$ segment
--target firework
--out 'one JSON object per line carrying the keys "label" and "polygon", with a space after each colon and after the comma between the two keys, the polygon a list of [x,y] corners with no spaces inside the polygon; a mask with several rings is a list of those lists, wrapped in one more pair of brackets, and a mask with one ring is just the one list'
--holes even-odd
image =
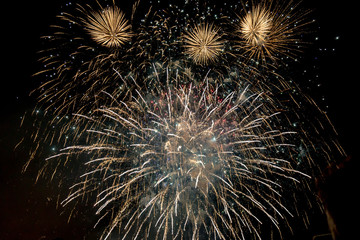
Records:
{"label": "firework", "polygon": [[223,42],[219,33],[219,28],[217,28],[212,24],[202,23],[194,27],[189,29],[184,36],[184,42],[185,54],[188,54],[192,58],[194,62],[201,65],[205,65],[210,62],[214,62],[218,57],[221,54],[223,46]]}
{"label": "firework", "polygon": [[100,9],[99,11],[95,12],[91,12],[87,18],[84,22],[86,28],[89,33],[93,39],[96,42],[107,47],[118,47],[122,45],[126,42],[130,41],[131,37],[130,26],[125,18],[125,14],[116,6],[112,6],[104,9]]}
{"label": "firework", "polygon": [[[65,146],[48,158],[39,175],[50,175],[52,179],[64,172],[62,167],[74,164],[80,169],[71,171],[77,183],[71,182],[70,192],[62,202],[63,207],[83,200],[98,209],[99,221],[107,226],[101,238],[108,239],[119,231],[121,239],[199,239],[205,236],[209,239],[246,239],[249,235],[258,240],[264,235],[262,228],[269,225],[281,232],[289,217],[302,214],[297,207],[298,191],[303,196],[309,185],[308,181],[318,165],[312,152],[322,152],[329,161],[330,144],[324,139],[319,150],[320,134],[325,125],[317,118],[312,122],[301,107],[307,104],[319,109],[312,99],[304,95],[296,84],[269,70],[268,66],[284,56],[294,56],[299,45],[297,38],[305,24],[303,12],[296,11],[292,1],[287,6],[271,1],[252,2],[250,6],[243,4],[243,8],[234,19],[229,17],[236,4],[226,8],[215,8],[192,1],[185,1],[183,8],[171,5],[168,10],[157,10],[155,6],[143,7],[139,0],[134,3],[130,20],[126,20],[125,15],[114,2],[106,7],[77,6],[75,13],[62,13],[54,34],[44,38],[53,46],[42,52],[45,56],[41,59],[45,69],[38,74],[45,76],[47,81],[39,87],[39,104],[43,104],[53,132],[38,129],[33,138],[39,149],[42,141]],[[303,218],[306,223],[308,218],[305,212]]]}
{"label": "firework", "polygon": [[[90,106],[85,103],[93,101],[93,93],[107,87],[108,85],[116,75],[112,71],[110,72],[102,69],[112,68],[119,65],[119,61],[116,60],[118,52],[108,49],[104,51],[97,48],[97,44],[92,46],[89,35],[85,30],[82,23],[77,18],[70,14],[64,14],[58,17],[60,24],[52,27],[57,29],[53,35],[45,36],[44,39],[48,42],[49,48],[40,52],[43,56],[39,59],[45,68],[34,75],[45,77],[47,81],[40,85],[38,89],[34,90],[32,94],[38,94],[38,101],[46,106],[45,111],[49,111],[57,115],[63,115],[68,114],[74,109],[79,109],[75,106],[81,106],[88,105],[84,107],[86,108]],[[65,28],[60,25],[69,25],[69,28]]]}
{"label": "firework", "polygon": [[240,23],[240,27],[239,31],[243,36],[247,44],[253,47],[257,47],[261,50],[263,45],[266,51],[266,42],[269,37],[271,33],[272,23],[271,17],[269,12],[259,6],[255,6],[251,12],[247,13]]}
{"label": "firework", "polygon": [[250,59],[260,60],[264,62],[270,60],[274,62],[283,56],[294,56],[300,45],[300,39],[297,37],[302,33],[301,28],[308,23],[304,21],[304,18],[309,12],[296,11],[296,6],[291,0],[287,5],[281,4],[275,1],[262,1],[259,3],[252,3],[251,8],[246,12],[237,16],[239,21],[236,25],[236,34],[240,39],[238,47],[244,50]]}
{"label": "firework", "polygon": [[[97,96],[103,91],[111,92],[115,96],[120,96],[128,83],[122,81],[129,72],[129,65],[124,63],[128,55],[126,47],[131,38],[130,27],[123,12],[114,4],[104,8],[99,3],[96,11],[89,5],[82,6],[78,5],[74,9],[70,8],[68,12],[63,12],[56,19],[56,24],[52,25],[53,33],[43,37],[44,44],[47,48],[39,52],[42,69],[33,76],[41,78],[41,85],[30,93],[37,96],[38,104],[32,114],[35,119],[36,130],[31,136],[33,142],[44,142],[40,146],[63,143],[72,140],[68,138],[64,139],[61,134],[57,133],[53,130],[55,124],[62,134],[72,128],[72,113],[83,114],[96,108],[98,100]],[[44,150],[38,146],[31,150],[29,162],[40,152]],[[40,112],[47,120],[49,126],[43,125],[44,117],[40,119]],[[106,38],[106,34],[113,35]]]}
{"label": "firework", "polygon": [[282,187],[284,183],[295,184],[306,175],[293,168],[294,160],[291,153],[292,145],[288,140],[296,133],[277,128],[278,113],[262,99],[262,93],[253,93],[247,87],[223,95],[224,89],[209,84],[207,77],[197,86],[168,86],[154,96],[139,94],[126,100],[116,102],[114,107],[105,107],[98,109],[88,116],[77,116],[89,123],[85,132],[86,144],[66,147],[58,154],[47,159],[57,161],[64,155],[68,160],[84,153],[92,157],[83,163],[84,171],[63,204],[66,205],[75,200],[85,198],[95,192],[94,204],[101,219],[108,215],[113,216],[103,238],[107,239],[115,228],[120,229],[122,239],[150,238],[159,239],[190,239],[198,239],[202,236],[223,239],[243,239],[251,232],[260,237],[258,228],[264,217],[277,227],[280,219],[292,215],[281,199]]}

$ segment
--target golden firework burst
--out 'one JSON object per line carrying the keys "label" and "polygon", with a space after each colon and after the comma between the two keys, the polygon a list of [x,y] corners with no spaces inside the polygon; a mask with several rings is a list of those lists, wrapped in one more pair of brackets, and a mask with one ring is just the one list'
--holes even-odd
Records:
{"label": "golden firework burst", "polygon": [[202,23],[194,27],[187,30],[184,36],[184,40],[185,54],[189,55],[193,60],[197,64],[202,65],[206,65],[211,62],[215,62],[222,51],[223,47],[223,40],[221,40],[222,35],[219,32],[220,28],[215,27],[213,24]]}
{"label": "golden firework burst", "polygon": [[308,13],[295,12],[296,7],[291,0],[289,4],[281,4],[275,1],[263,1],[258,4],[253,4],[249,11],[242,15],[243,16],[238,15],[238,21],[235,33],[240,38],[239,47],[245,51],[248,55],[251,58],[264,61],[270,59],[275,62],[279,57],[285,55],[290,57],[295,56],[296,51],[292,51],[299,48],[299,41],[297,36],[301,34],[301,27],[305,25],[302,19]]}
{"label": "golden firework burst", "polygon": [[254,47],[263,46],[266,42],[270,33],[271,33],[272,23],[270,13],[264,9],[258,6],[255,6],[252,11],[245,16],[240,24],[240,32],[242,33],[243,37],[248,44]]}
{"label": "golden firework burst", "polygon": [[103,8],[99,11],[92,11],[87,17],[84,21],[85,27],[91,36],[93,40],[102,45],[108,47],[118,47],[122,45],[126,42],[130,41],[132,35],[130,29],[132,25],[129,25],[124,13],[116,6],[110,6],[112,7]]}

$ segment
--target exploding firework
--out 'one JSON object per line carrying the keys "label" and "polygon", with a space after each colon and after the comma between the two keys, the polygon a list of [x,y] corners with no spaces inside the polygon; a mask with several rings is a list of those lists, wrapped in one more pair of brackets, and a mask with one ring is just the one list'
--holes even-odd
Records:
{"label": "exploding firework", "polygon": [[196,64],[205,65],[210,62],[215,62],[221,53],[223,48],[223,42],[219,33],[219,28],[217,28],[212,24],[205,23],[201,23],[201,24],[189,29],[184,36],[184,42],[185,54],[189,55],[193,60]]}
{"label": "exploding firework", "polygon": [[87,144],[66,147],[58,154],[47,159],[57,161],[64,155],[68,160],[85,153],[90,157],[83,164],[83,170],[78,183],[71,187],[72,191],[63,202],[64,206],[75,200],[85,198],[95,192],[94,204],[101,219],[111,215],[109,227],[103,234],[103,239],[107,239],[116,227],[121,231],[121,239],[151,238],[156,239],[198,239],[205,236],[210,239],[244,239],[250,232],[260,238],[259,227],[264,218],[278,228],[279,220],[291,214],[281,197],[284,185],[295,184],[306,176],[294,168],[295,162],[291,153],[293,147],[290,141],[296,133],[284,130],[277,120],[279,114],[263,100],[261,92],[253,93],[246,87],[223,95],[224,89],[209,84],[206,78],[200,85],[174,86],[165,88],[156,96],[139,94],[129,99],[116,102],[114,107],[106,107],[98,109],[89,116],[78,116],[90,125],[84,133],[87,139]]}
{"label": "exploding firework", "polygon": [[239,31],[243,36],[247,44],[253,47],[257,47],[261,50],[264,45],[266,51],[266,43],[271,33],[272,23],[270,13],[259,6],[257,6],[252,9],[252,11],[247,14],[241,22]]}
{"label": "exploding firework", "polygon": [[[101,221],[107,226],[101,238],[108,239],[119,231],[122,239],[199,239],[203,237],[210,239],[245,239],[249,236],[259,239],[264,235],[262,228],[269,225],[281,232],[289,216],[302,215],[296,205],[297,192],[308,190],[309,178],[318,164],[311,152],[322,152],[329,161],[330,145],[325,139],[319,149],[316,140],[325,124],[318,119],[308,127],[306,113],[299,105],[318,105],[302,93],[296,84],[269,70],[268,64],[275,62],[283,56],[294,56],[298,47],[297,38],[305,24],[303,11],[296,11],[292,1],[287,5],[263,1],[244,6],[235,19],[231,19],[233,6],[220,8],[202,6],[196,1],[185,1],[183,8],[171,4],[170,10],[159,10],[152,6],[144,9],[140,1],[135,1],[129,21],[114,1],[105,8],[98,4],[98,9],[78,5],[74,13],[62,13],[53,35],[45,37],[52,47],[42,52],[44,68],[39,74],[46,77],[46,82],[39,87],[39,104],[43,104],[50,119],[51,128],[59,131],[56,136],[39,128],[35,134],[36,149],[49,140],[65,147],[57,153],[48,158],[39,175],[47,175],[50,168],[52,178],[61,174],[63,166],[69,167],[70,162],[76,165],[79,172],[76,183],[71,183],[70,192],[62,204],[67,206],[75,202],[85,201],[94,205]],[[309,218],[305,212],[304,223]],[[76,169],[71,173],[76,177]]]}
{"label": "exploding firework", "polygon": [[[41,151],[43,146],[70,141],[69,137],[63,140],[62,135],[51,130],[56,124],[61,133],[68,131],[71,126],[72,117],[74,113],[83,114],[94,109],[100,104],[98,96],[103,91],[111,92],[115,96],[120,96],[128,83],[121,80],[129,71],[129,65],[124,63],[127,59],[129,49],[128,45],[131,36],[130,27],[123,12],[114,3],[104,8],[98,3],[98,11],[89,5],[72,7],[70,3],[69,12],[62,12],[56,19],[56,24],[52,25],[53,33],[43,37],[45,49],[39,52],[42,69],[34,75],[41,78],[41,85],[30,94],[37,96],[38,104],[31,116],[35,118],[36,131],[31,136],[33,142],[44,142],[31,150],[29,162]],[[38,117],[46,115],[49,126],[43,125],[44,118]],[[106,38],[106,34],[114,35]]]}
{"label": "exploding firework", "polygon": [[[130,23],[125,14],[113,1],[104,8],[96,0],[97,4],[77,5],[74,9],[69,2],[69,11],[64,11],[56,18],[56,24],[51,25],[53,32],[43,37],[45,49],[39,52],[42,70],[34,75],[42,77],[42,84],[31,93],[37,94],[39,104],[44,110],[57,117],[61,115],[70,115],[75,112],[84,113],[95,107],[96,97],[101,91],[114,92],[109,89],[122,89],[126,84],[120,79],[131,72],[131,52],[131,41],[133,36]],[[136,3],[132,12],[136,11]]]}
{"label": "exploding firework", "polygon": [[248,11],[242,14],[238,15],[238,22],[236,25],[236,34],[240,39],[238,48],[239,46],[248,55],[250,59],[260,60],[264,62],[270,60],[274,62],[283,56],[294,56],[300,45],[300,40],[298,36],[301,34],[303,26],[309,23],[303,20],[308,13],[308,12],[297,11],[296,7],[291,0],[287,5],[278,3],[276,0],[274,1],[262,1],[259,3],[252,3],[252,5]]}
{"label": "exploding firework", "polygon": [[97,12],[90,13],[84,23],[87,30],[93,39],[96,42],[107,47],[118,47],[122,45],[126,42],[130,41],[131,37],[130,26],[123,13],[118,7],[114,6],[103,9],[101,9]]}

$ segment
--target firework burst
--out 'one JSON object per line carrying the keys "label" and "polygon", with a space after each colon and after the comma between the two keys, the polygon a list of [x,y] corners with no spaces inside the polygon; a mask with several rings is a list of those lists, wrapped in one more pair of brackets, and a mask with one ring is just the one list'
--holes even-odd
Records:
{"label": "firework burst", "polygon": [[247,44],[253,47],[257,47],[262,48],[265,44],[271,32],[272,24],[270,13],[264,9],[259,6],[257,6],[252,9],[252,11],[247,14],[241,22],[239,31],[243,36]]}
{"label": "firework burst", "polygon": [[66,156],[67,161],[85,153],[92,158],[85,161],[82,174],[63,204],[67,204],[78,199],[88,199],[91,193],[95,193],[94,204],[101,219],[107,215],[111,216],[109,227],[103,234],[103,238],[107,239],[115,228],[119,228],[122,239],[150,238],[159,239],[200,239],[200,236],[206,236],[210,239],[245,239],[246,235],[252,232],[255,236],[260,237],[259,228],[263,218],[278,227],[279,219],[292,215],[280,197],[284,183],[295,184],[306,175],[295,169],[291,152],[293,147],[289,140],[296,133],[278,128],[277,120],[279,113],[263,101],[262,93],[252,93],[247,87],[223,95],[224,89],[209,84],[206,78],[199,86],[168,86],[154,96],[139,94],[126,100],[115,102],[115,107],[106,107],[98,109],[88,116],[77,116],[89,125],[83,133],[87,140],[86,144],[66,147],[60,153],[49,158],[58,162],[61,157]]}
{"label": "firework burst", "polygon": [[219,56],[222,52],[223,48],[223,40],[221,40],[222,35],[218,33],[220,29],[216,27],[212,24],[206,23],[202,23],[191,28],[185,33],[184,38],[184,42],[185,54],[189,55],[193,60],[197,64],[201,65],[205,65],[212,62],[215,62]]}
{"label": "firework burst", "polygon": [[[314,138],[320,139],[324,123],[315,116],[318,126],[309,120],[300,105],[317,106],[312,99],[302,94],[297,85],[268,70],[269,62],[276,68],[281,65],[273,64],[284,56],[294,57],[298,49],[297,38],[305,24],[303,11],[296,11],[292,1],[285,6],[274,1],[252,2],[249,8],[246,4],[234,19],[230,17],[237,4],[219,8],[203,6],[197,1],[186,1],[183,7],[171,5],[168,10],[158,10],[155,3],[143,8],[142,1],[135,1],[129,23],[114,1],[103,8],[98,2],[98,9],[78,5],[75,14],[64,13],[59,17],[61,24],[55,26],[55,33],[44,38],[52,44],[41,59],[45,69],[39,73],[48,80],[39,87],[39,103],[44,104],[50,120],[51,128],[60,131],[56,136],[39,128],[35,134],[36,149],[41,148],[42,142],[58,143],[60,151],[47,158],[46,165],[39,174],[54,177],[62,173],[62,167],[78,166],[78,176],[75,169],[71,172],[77,183],[71,182],[70,192],[62,203],[64,207],[83,200],[97,208],[98,220],[107,226],[101,238],[108,239],[115,235],[118,229],[122,239],[200,239],[204,236],[209,239],[246,239],[249,235],[258,240],[264,235],[262,229],[266,226],[283,231],[282,223],[288,224],[288,216],[302,215],[293,199],[310,186],[308,172],[313,173],[317,164],[313,152],[322,152],[329,160],[331,145],[324,139],[320,151]],[[305,212],[303,218],[306,223],[308,218]],[[197,16],[195,21],[190,15]],[[200,18],[202,23],[195,24]]]}
{"label": "firework burst", "polygon": [[[42,37],[47,47],[39,52],[42,70],[33,75],[41,78],[41,85],[30,94],[37,95],[38,105],[32,114],[35,118],[39,117],[39,112],[46,116],[49,125],[58,125],[62,133],[70,129],[73,113],[83,114],[96,108],[98,94],[103,91],[107,91],[116,96],[115,90],[120,94],[128,83],[121,81],[122,75],[126,75],[129,71],[129,65],[123,64],[128,55],[126,45],[130,40],[131,36],[130,27],[123,12],[114,4],[104,8],[99,5],[97,11],[89,5],[83,6],[79,5],[61,13],[56,20],[56,24],[51,26],[53,30],[52,34]],[[36,131],[31,137],[33,142],[43,142],[42,146],[54,143],[55,139],[66,142],[71,139],[64,139],[56,133],[41,123],[44,119],[35,119]],[[42,150],[38,145],[35,149],[31,150],[29,162]],[[114,35],[106,39],[106,33]],[[103,35],[99,32],[103,31]]]}
{"label": "firework burst", "polygon": [[130,41],[132,35],[130,31],[131,26],[128,24],[128,20],[126,20],[125,15],[117,6],[111,6],[113,7],[108,7],[95,12],[91,12],[88,16],[86,20],[84,20],[84,24],[87,30],[91,36],[93,40],[102,45],[108,47],[119,47],[125,43]]}
{"label": "firework burst", "polygon": [[302,33],[301,28],[308,23],[304,21],[304,17],[309,13],[307,12],[295,11],[296,5],[291,1],[286,5],[273,1],[262,1],[258,4],[253,2],[251,8],[243,14],[238,15],[238,22],[236,25],[236,35],[241,39],[239,47],[244,50],[251,60],[251,58],[265,62],[269,60],[274,62],[282,56],[294,56],[300,45],[300,39],[297,37]]}

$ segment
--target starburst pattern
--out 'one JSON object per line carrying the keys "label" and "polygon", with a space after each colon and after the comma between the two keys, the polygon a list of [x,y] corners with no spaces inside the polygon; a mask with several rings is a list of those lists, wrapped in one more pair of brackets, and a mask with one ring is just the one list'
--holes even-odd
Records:
{"label": "starburst pattern", "polygon": [[300,41],[297,37],[301,32],[299,29],[306,24],[302,19],[308,13],[296,12],[295,13],[296,5],[293,5],[292,1],[285,5],[273,0],[271,1],[263,1],[257,4],[253,3],[249,11],[244,14],[238,16],[238,21],[235,32],[240,39],[238,47],[244,50],[246,54],[248,54],[250,59],[260,60],[264,62],[269,59],[274,62],[284,55],[287,56],[294,56]]}
{"label": "starburst pattern", "polygon": [[262,93],[253,93],[247,88],[222,96],[223,90],[218,87],[209,85],[206,78],[199,86],[168,87],[148,101],[138,91],[138,96],[116,103],[114,107],[106,107],[95,110],[93,114],[79,117],[92,125],[85,133],[88,144],[71,146],[63,149],[61,153],[48,159],[59,161],[60,156],[74,156],[86,153],[93,157],[84,163],[83,171],[78,183],[71,187],[72,191],[62,203],[65,205],[77,199],[87,198],[93,191],[97,195],[93,203],[102,219],[111,210],[111,223],[102,238],[107,239],[115,228],[119,228],[123,239],[149,238],[156,239],[200,239],[201,234],[212,239],[244,239],[244,233],[253,233],[258,236],[259,215],[267,216],[269,221],[277,226],[280,218],[291,215],[281,201],[282,183],[296,184],[298,178],[303,178],[304,174],[294,169],[291,154],[286,154],[287,160],[280,155],[293,147],[286,139],[290,139],[294,132],[277,129],[276,125],[278,113],[269,105],[262,101]]}
{"label": "starburst pattern", "polygon": [[255,6],[241,21],[239,31],[243,36],[247,44],[248,44],[254,47],[262,48],[266,43],[271,33],[272,23],[270,12],[259,6]]}
{"label": "starburst pattern", "polygon": [[87,30],[92,37],[94,41],[104,46],[109,47],[118,47],[131,40],[131,33],[130,29],[131,27],[125,17],[125,14],[116,6],[111,6],[113,7],[108,7],[95,12],[95,11],[90,13],[84,23]]}
{"label": "starburst pattern", "polygon": [[186,32],[184,36],[184,40],[185,54],[189,55],[193,60],[197,64],[201,65],[205,65],[212,62],[215,62],[221,53],[223,48],[223,40],[221,40],[222,35],[218,33],[220,29],[216,27],[212,24],[206,23],[202,23],[191,28]]}

